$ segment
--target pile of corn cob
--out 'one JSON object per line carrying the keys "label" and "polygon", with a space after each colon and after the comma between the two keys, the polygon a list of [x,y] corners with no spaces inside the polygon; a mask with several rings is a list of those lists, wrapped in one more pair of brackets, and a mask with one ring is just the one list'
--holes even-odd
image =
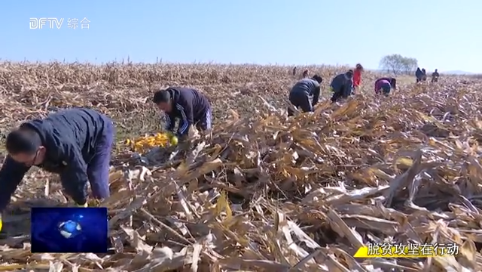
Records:
{"label": "pile of corn cob", "polygon": [[172,135],[171,133],[159,133],[150,136],[148,135],[134,139],[127,139],[125,143],[127,145],[131,148],[132,151],[139,153],[144,153],[150,150],[155,147],[167,147],[177,145],[178,141],[177,137]]}

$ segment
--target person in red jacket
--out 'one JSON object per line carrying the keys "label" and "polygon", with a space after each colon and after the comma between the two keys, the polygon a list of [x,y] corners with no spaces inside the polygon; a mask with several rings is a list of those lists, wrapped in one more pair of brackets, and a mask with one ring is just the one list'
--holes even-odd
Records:
{"label": "person in red jacket", "polygon": [[356,92],[359,90],[361,83],[361,78],[363,70],[363,66],[360,64],[356,64],[356,67],[354,71],[353,78],[353,82],[354,92]]}

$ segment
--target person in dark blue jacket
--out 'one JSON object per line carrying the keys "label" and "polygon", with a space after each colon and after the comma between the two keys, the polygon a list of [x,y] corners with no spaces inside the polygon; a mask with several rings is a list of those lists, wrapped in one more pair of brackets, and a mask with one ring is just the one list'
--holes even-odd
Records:
{"label": "person in dark blue jacket", "polygon": [[[293,106],[300,109],[304,112],[313,112],[313,108],[318,102],[321,90],[322,77],[318,75],[314,75],[311,79],[307,78],[302,79],[297,82],[292,88],[289,95],[289,99]],[[288,108],[288,116],[294,116],[294,111],[290,108]],[[310,101],[310,96],[313,96],[313,102]]]}
{"label": "person in dark blue jacket", "polygon": [[104,199],[109,197],[109,172],[111,152],[113,146],[115,129],[112,120],[106,116],[94,110],[77,108],[57,112],[48,116],[44,119],[37,119],[23,123],[15,130],[9,133],[6,139],[6,147],[8,154],[0,171],[0,212],[4,210],[10,201],[11,196],[14,192],[26,173],[33,165],[53,173],[58,173],[64,190],[75,202],[79,206],[87,206],[87,182],[90,183],[93,196],[97,199]]}
{"label": "person in dark blue jacket", "polygon": [[337,101],[341,98],[347,98],[352,94],[353,88],[353,74],[354,74],[353,70],[350,70],[345,73],[341,74],[340,74],[334,77],[330,85],[331,88],[333,92],[333,96],[332,96],[331,100],[333,103]]}
{"label": "person in dark blue jacket", "polygon": [[[171,87],[164,90],[157,91],[154,95],[153,102],[165,113],[166,119],[166,130],[173,133],[177,137],[182,139],[187,136],[191,126],[196,126],[197,130],[204,131],[212,129],[212,112],[210,103],[207,97],[196,90],[187,88],[177,87]],[[175,119],[180,119],[178,130],[174,132],[175,126]]]}
{"label": "person in dark blue jacket", "polygon": [[415,73],[416,79],[416,81],[417,83],[423,81],[423,78],[424,74],[422,70],[418,67]]}

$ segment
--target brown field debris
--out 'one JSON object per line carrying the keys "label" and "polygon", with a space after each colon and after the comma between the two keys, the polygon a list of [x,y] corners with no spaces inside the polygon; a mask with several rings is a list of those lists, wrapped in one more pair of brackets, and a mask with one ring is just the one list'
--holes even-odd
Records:
{"label": "brown field debris", "polygon": [[[101,67],[78,64],[23,64],[5,63],[0,66],[0,132],[4,135],[15,125],[26,119],[46,115],[50,111],[71,106],[95,107],[115,119],[119,134],[111,180],[112,197],[99,205],[108,207],[111,214],[110,235],[116,253],[104,255],[86,254],[31,254],[29,250],[29,208],[38,205],[62,206],[66,202],[54,177],[39,171],[32,171],[19,188],[4,218],[0,271],[162,271],[474,271],[482,269],[480,250],[482,243],[482,170],[479,144],[482,139],[481,100],[482,83],[478,78],[442,77],[440,83],[415,85],[409,80],[399,80],[400,89],[387,98],[374,98],[372,84],[377,75],[370,73],[365,74],[363,93],[339,105],[330,105],[324,90],[324,99],[316,108],[315,114],[302,114],[292,118],[286,118],[287,92],[296,79],[291,75],[292,67],[258,66],[113,64]],[[151,165],[140,166],[120,141],[146,133],[155,133],[159,128],[159,115],[150,102],[152,88],[169,85],[192,86],[206,93],[214,105],[215,128],[211,134],[194,138],[187,150],[167,161],[165,152],[150,152],[147,156]],[[457,255],[422,259],[356,259],[352,256],[360,246],[369,243],[457,243],[460,249]],[[345,68],[308,67],[310,71],[322,74],[325,90],[332,76]]]}

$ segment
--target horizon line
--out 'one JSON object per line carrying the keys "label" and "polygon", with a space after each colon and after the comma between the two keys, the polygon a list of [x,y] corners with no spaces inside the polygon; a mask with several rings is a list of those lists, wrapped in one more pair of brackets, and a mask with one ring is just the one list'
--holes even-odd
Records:
{"label": "horizon line", "polygon": [[[208,62],[195,61],[191,62],[165,62],[160,59],[153,62],[132,61],[128,59],[116,60],[105,62],[79,61],[78,60],[74,61],[59,60],[55,59],[49,61],[35,60],[37,61],[27,60],[19,61],[0,58],[0,64],[10,63],[17,64],[50,64],[54,63],[67,64],[75,64],[97,66],[102,66],[115,64],[126,65],[144,64],[155,65],[204,65],[227,66],[250,66],[271,67],[275,66],[296,68],[301,67],[314,67],[325,68],[329,67],[338,68],[344,68],[351,67],[351,65],[345,64],[292,64],[274,63],[262,64],[245,62],[247,63],[229,63],[212,61]],[[478,75],[482,73],[476,72],[472,72],[461,70],[451,70],[447,71],[442,71],[439,73],[456,73],[456,75]],[[365,68],[365,70],[376,72],[383,72],[383,69]],[[432,71],[431,69],[426,71]]]}

